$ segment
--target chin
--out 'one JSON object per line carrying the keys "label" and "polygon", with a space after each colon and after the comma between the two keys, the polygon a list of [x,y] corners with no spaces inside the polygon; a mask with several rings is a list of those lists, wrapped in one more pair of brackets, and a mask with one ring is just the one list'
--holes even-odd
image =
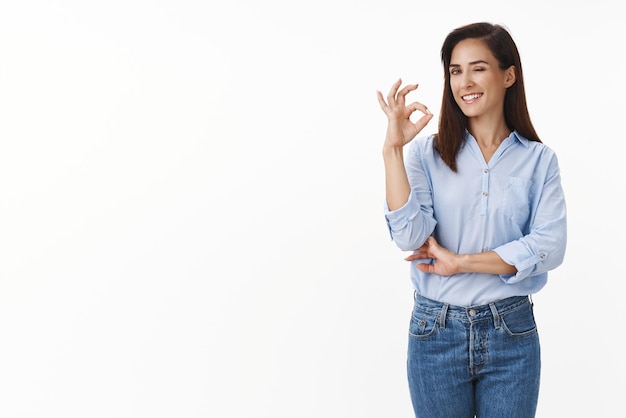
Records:
{"label": "chin", "polygon": [[462,112],[467,118],[471,118],[473,117],[480,116],[475,112],[462,111]]}

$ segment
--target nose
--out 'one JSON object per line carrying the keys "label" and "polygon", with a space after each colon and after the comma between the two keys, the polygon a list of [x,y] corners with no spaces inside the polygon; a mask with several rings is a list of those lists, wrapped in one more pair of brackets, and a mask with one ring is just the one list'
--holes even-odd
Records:
{"label": "nose", "polygon": [[468,71],[461,73],[461,87],[464,88],[468,88],[472,86],[474,84],[473,83],[470,72],[466,72]]}

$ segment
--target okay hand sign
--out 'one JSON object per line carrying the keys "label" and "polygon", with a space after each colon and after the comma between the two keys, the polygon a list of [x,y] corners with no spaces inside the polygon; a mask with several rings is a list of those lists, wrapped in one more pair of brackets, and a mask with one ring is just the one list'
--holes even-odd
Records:
{"label": "okay hand sign", "polygon": [[[408,85],[399,90],[402,80],[400,79],[393,84],[385,102],[381,92],[377,91],[378,100],[382,110],[384,111],[388,118],[388,127],[384,147],[401,148],[412,140],[427,124],[431,120],[433,116],[426,106],[418,102],[412,102],[406,106],[406,96],[409,92],[417,90],[418,84]],[[417,109],[425,114],[415,123],[411,121],[410,117]]]}

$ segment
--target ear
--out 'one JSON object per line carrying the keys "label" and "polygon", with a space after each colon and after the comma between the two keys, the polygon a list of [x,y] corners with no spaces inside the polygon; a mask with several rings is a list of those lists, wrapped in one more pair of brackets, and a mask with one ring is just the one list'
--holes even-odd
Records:
{"label": "ear", "polygon": [[505,75],[504,84],[505,88],[509,88],[510,87],[515,83],[516,79],[516,70],[515,66],[510,66],[509,68],[505,70]]}

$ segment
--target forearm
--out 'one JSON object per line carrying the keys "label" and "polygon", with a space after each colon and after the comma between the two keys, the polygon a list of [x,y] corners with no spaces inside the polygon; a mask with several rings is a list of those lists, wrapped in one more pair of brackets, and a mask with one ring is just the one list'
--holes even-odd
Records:
{"label": "forearm", "polygon": [[385,170],[385,176],[386,198],[389,210],[393,211],[405,205],[408,200],[411,191],[404,163],[403,152],[402,148],[383,147],[383,155]]}
{"label": "forearm", "polygon": [[517,270],[514,265],[507,264],[495,251],[487,251],[487,252],[472,254],[458,254],[458,264],[459,272],[498,274],[504,275],[509,274],[515,274]]}

